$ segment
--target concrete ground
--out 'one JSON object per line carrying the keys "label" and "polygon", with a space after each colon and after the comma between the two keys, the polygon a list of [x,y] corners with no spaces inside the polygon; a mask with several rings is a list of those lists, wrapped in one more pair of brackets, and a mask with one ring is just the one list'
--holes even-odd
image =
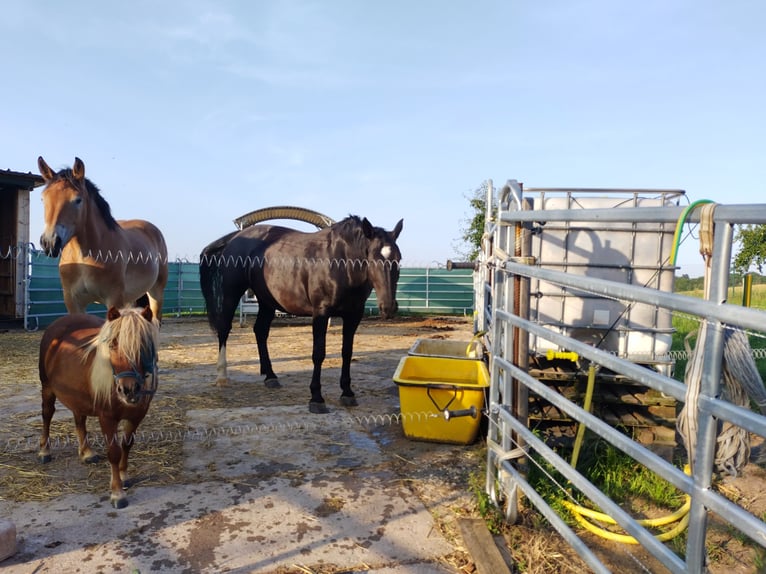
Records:
{"label": "concrete ground", "polygon": [[[238,429],[218,436],[184,440],[185,474],[205,480],[174,486],[143,487],[139,484],[128,490],[129,506],[120,510],[111,509],[107,495],[73,494],[42,502],[8,503],[0,500],[0,512],[17,526],[18,552],[0,564],[6,574],[25,574],[51,572],[211,572],[356,572],[442,574],[459,571],[446,558],[456,550],[435,527],[434,517],[385,463],[388,456],[377,440],[345,411],[336,412],[334,424],[312,434],[303,405],[275,408],[208,409],[188,412],[190,429],[226,428]],[[447,445],[424,445],[432,449],[458,448]],[[314,445],[306,449],[307,435]]]}

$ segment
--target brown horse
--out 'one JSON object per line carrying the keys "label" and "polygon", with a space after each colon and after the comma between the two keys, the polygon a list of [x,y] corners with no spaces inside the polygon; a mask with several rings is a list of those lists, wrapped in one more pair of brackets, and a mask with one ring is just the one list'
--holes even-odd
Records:
{"label": "brown horse", "polygon": [[144,220],[114,220],[109,205],[92,182],[85,177],[85,167],[80,159],[76,157],[72,168],[54,172],[40,156],[37,164],[47,185],[43,192],[45,227],[39,241],[46,255],[55,257],[60,255],[59,270],[66,307],[69,313],[82,313],[90,302],[101,302],[107,307],[121,308],[147,294],[154,318],[161,321],[164,290],[168,280],[167,249],[163,236],[157,227]]}
{"label": "brown horse", "polygon": [[[128,458],[136,429],[146,414],[157,386],[157,326],[152,320],[152,311],[148,306],[143,309],[128,308],[119,311],[113,307],[108,310],[106,320],[93,315],[83,314],[66,315],[52,322],[41,339],[39,359],[39,371],[41,383],[43,428],[38,456],[42,463],[51,461],[49,437],[57,397],[73,414],[79,443],[79,457],[84,462],[95,462],[99,457],[91,450],[88,440],[86,422],[88,416],[98,417],[105,442],[111,467],[111,503],[117,509],[128,505],[123,486],[127,478]],[[122,441],[118,436],[118,426],[121,420],[125,421]]]}

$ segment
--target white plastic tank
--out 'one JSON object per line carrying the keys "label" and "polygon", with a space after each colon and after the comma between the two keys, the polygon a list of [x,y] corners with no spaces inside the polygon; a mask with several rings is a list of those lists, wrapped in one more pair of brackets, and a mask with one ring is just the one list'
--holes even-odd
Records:
{"label": "white plastic tank", "polygon": [[[675,272],[669,263],[674,233],[673,225],[631,222],[630,209],[637,207],[675,206],[683,192],[650,193],[643,197],[634,192],[602,197],[591,194],[579,195],[574,192],[559,193],[541,192],[536,195],[535,190],[525,190],[525,196],[533,199],[533,210],[583,210],[583,220],[566,222],[549,221],[540,226],[537,233],[533,234],[531,252],[539,266],[553,270],[599,278],[672,292]],[[666,362],[672,339],[672,318],[670,312],[651,305],[625,302],[561,287],[541,280],[531,279],[530,319],[553,330],[635,361]],[[588,221],[587,214],[588,209],[625,209],[625,222]],[[541,354],[558,348],[552,342],[531,335],[530,349]]]}

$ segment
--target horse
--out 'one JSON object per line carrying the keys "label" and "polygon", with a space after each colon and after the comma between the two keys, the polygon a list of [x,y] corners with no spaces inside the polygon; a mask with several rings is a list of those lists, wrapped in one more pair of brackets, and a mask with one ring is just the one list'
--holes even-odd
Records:
{"label": "horse", "polygon": [[403,227],[401,219],[392,231],[373,226],[367,219],[352,215],[313,234],[275,225],[253,225],[226,235],[204,247],[200,257],[200,284],[206,304],[209,323],[218,336],[219,350],[216,385],[226,385],[227,379],[226,345],[235,311],[244,292],[249,288],[255,294],[259,308],[253,328],[260,360],[260,370],[267,388],[279,388],[281,384],[272,367],[267,343],[270,327],[277,310],[296,316],[311,316],[313,339],[310,413],[328,413],[321,391],[321,370],[326,352],[326,334],[330,317],[342,317],[342,364],[340,380],[342,406],[354,406],[358,404],[351,388],[350,366],[355,332],[363,317],[366,299],[375,289],[380,315],[388,319],[397,312],[396,292],[401,254],[396,241]]}
{"label": "horse", "polygon": [[[152,320],[152,309],[148,306],[142,309],[135,307],[118,310],[112,306],[107,312],[106,320],[91,314],[69,314],[56,319],[46,330],[40,342],[39,371],[41,385],[43,429],[40,440],[39,460],[44,463],[51,462],[50,443],[50,424],[56,408],[56,398],[73,412],[79,447],[77,451],[82,462],[96,462],[100,457],[90,448],[86,424],[87,417],[98,417],[104,438],[111,470],[110,501],[115,508],[124,508],[128,503],[123,487],[127,480],[128,456],[134,441],[134,433],[147,412],[157,387],[157,359],[158,327]],[[125,421],[122,441],[118,436],[119,421]]]}
{"label": "horse", "polygon": [[81,159],[76,158],[71,169],[62,169],[56,174],[40,156],[37,164],[46,185],[42,193],[44,208],[44,229],[39,241],[46,255],[56,257],[60,255],[59,270],[66,308],[69,313],[82,313],[91,302],[101,302],[107,307],[121,308],[131,302],[148,298],[154,318],[161,322],[164,290],[168,280],[167,249],[163,235],[157,227],[144,220],[114,220],[109,205],[95,185],[85,177],[85,166]]}

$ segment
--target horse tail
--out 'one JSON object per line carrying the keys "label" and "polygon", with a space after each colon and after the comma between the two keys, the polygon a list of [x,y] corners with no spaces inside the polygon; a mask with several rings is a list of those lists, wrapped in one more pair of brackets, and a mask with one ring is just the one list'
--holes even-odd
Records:
{"label": "horse tail", "polygon": [[205,300],[209,325],[215,330],[219,331],[224,298],[224,268],[225,264],[223,252],[230,240],[239,231],[234,231],[209,244],[201,251],[199,267],[201,291]]}

